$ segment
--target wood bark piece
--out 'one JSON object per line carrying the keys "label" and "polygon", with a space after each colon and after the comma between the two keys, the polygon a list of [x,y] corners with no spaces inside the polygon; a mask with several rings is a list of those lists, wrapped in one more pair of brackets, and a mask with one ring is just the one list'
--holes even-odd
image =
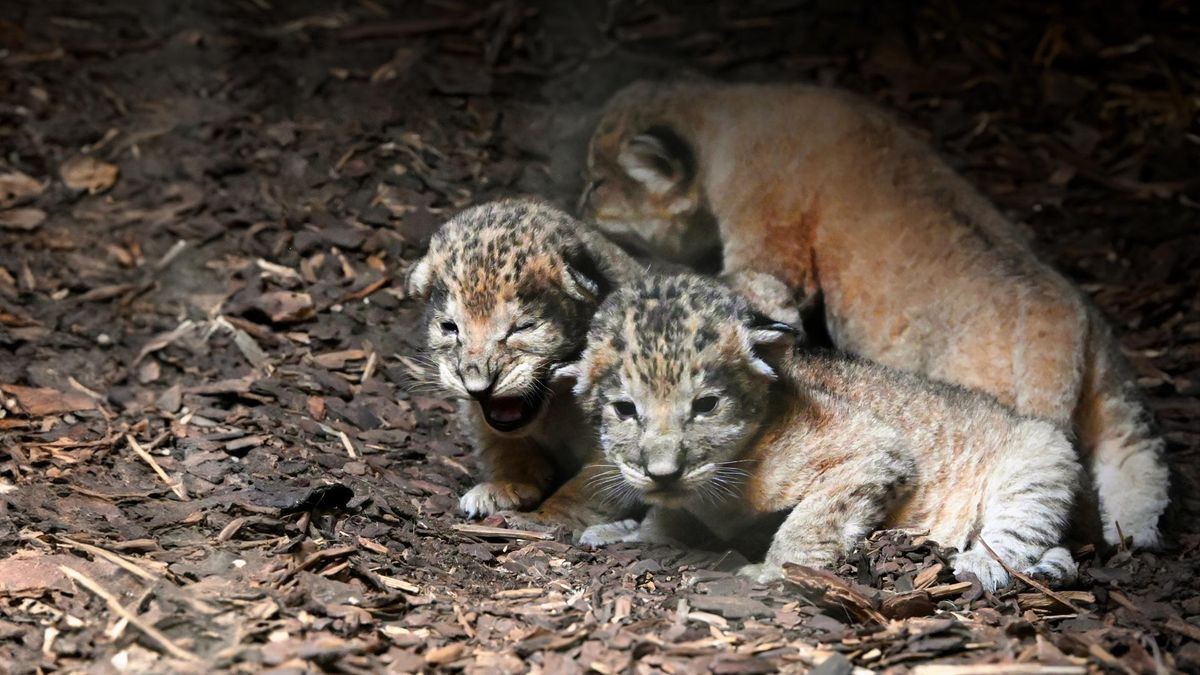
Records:
{"label": "wood bark piece", "polygon": [[856,621],[870,625],[886,625],[887,619],[874,605],[871,600],[854,589],[846,582],[829,572],[795,564],[784,563],[784,578],[799,588],[801,594],[811,601],[820,606],[844,611]]}
{"label": "wood bark piece", "polygon": [[15,399],[19,412],[34,417],[39,417],[96,409],[96,400],[80,392],[65,392],[47,388],[0,384],[0,392]]}

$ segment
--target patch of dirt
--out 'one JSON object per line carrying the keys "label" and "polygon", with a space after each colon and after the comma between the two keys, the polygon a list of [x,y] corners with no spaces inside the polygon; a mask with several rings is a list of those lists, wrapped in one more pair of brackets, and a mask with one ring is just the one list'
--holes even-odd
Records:
{"label": "patch of dirt", "polygon": [[[1118,3],[1088,12],[1048,4],[729,2],[407,2],[69,3],[24,3],[0,19],[0,624],[0,669],[13,673],[113,669],[134,671],[268,670],[539,672],[850,672],[855,668],[905,670],[929,663],[1022,663],[1023,672],[1200,670],[1196,459],[1200,456],[1200,156],[1196,125],[1200,33],[1187,3]],[[420,307],[405,299],[400,280],[439,222],[461,206],[526,191],[573,203],[587,134],[600,102],[630,79],[689,70],[729,77],[823,82],[855,89],[900,112],[1031,235],[1049,259],[1087,290],[1116,327],[1166,434],[1179,485],[1177,547],[1160,554],[1078,551],[1084,570],[1077,588],[1053,595],[1022,586],[990,596],[953,580],[943,553],[918,536],[880,532],[831,575],[792,567],[788,582],[760,588],[730,574],[733,556],[620,546],[594,553],[533,533],[466,527],[454,508],[476,467],[447,403],[412,386],[410,358],[421,342]]]}

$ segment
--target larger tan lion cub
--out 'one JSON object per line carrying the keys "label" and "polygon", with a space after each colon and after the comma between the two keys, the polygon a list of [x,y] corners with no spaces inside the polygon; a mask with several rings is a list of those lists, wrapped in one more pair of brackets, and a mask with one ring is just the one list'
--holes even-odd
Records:
{"label": "larger tan lion cub", "polygon": [[726,274],[751,269],[773,274],[787,282],[801,305],[823,297],[827,324],[836,347],[881,363],[991,393],[1020,412],[1048,419],[1073,430],[1098,492],[1105,539],[1115,544],[1122,532],[1141,547],[1160,543],[1158,522],[1168,503],[1168,473],[1160,440],[1108,326],[1069,281],[1037,258],[1015,227],[995,207],[888,114],[848,94],[816,87],[780,85],[727,85],[693,82],[675,84],[637,83],[613,98],[592,140],[588,158],[589,182],[583,209],[604,231],[628,244],[693,265],[718,249]]}

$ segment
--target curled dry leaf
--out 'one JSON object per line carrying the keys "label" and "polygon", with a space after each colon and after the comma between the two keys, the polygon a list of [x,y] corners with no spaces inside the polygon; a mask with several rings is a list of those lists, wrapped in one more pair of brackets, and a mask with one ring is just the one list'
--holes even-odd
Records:
{"label": "curled dry leaf", "polygon": [[90,156],[77,156],[64,162],[60,170],[62,180],[67,187],[73,190],[86,190],[91,194],[97,194],[110,188],[115,183],[120,170],[116,165],[102,161]]}
{"label": "curled dry leaf", "polygon": [[44,185],[28,175],[18,171],[0,173],[0,209],[5,209],[34,199],[41,195],[44,189]]}
{"label": "curled dry leaf", "polygon": [[0,212],[0,229],[31,231],[39,227],[46,219],[47,215],[45,211],[35,208],[15,208]]}

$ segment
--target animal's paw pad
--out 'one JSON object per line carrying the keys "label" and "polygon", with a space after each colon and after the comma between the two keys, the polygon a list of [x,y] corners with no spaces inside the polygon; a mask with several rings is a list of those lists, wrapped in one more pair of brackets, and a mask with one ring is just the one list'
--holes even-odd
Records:
{"label": "animal's paw pad", "polygon": [[615,543],[633,540],[640,528],[640,523],[635,520],[623,520],[614,522],[590,526],[581,533],[578,543],[583,546],[599,547]]}
{"label": "animal's paw pad", "polygon": [[783,572],[781,566],[765,563],[746,564],[737,570],[737,575],[752,579],[758,583],[767,584],[783,578]]}
{"label": "animal's paw pad", "polygon": [[1009,575],[1002,565],[981,547],[977,547],[959,554],[954,558],[953,567],[956,576],[961,579],[968,573],[973,574],[979,581],[984,590],[990,592],[1009,584]]}
{"label": "animal's paw pad", "polygon": [[475,518],[483,517],[507,510],[526,510],[536,505],[542,499],[542,491],[536,486],[531,484],[495,481],[489,481],[475,486],[460,498],[459,507],[468,517]]}

